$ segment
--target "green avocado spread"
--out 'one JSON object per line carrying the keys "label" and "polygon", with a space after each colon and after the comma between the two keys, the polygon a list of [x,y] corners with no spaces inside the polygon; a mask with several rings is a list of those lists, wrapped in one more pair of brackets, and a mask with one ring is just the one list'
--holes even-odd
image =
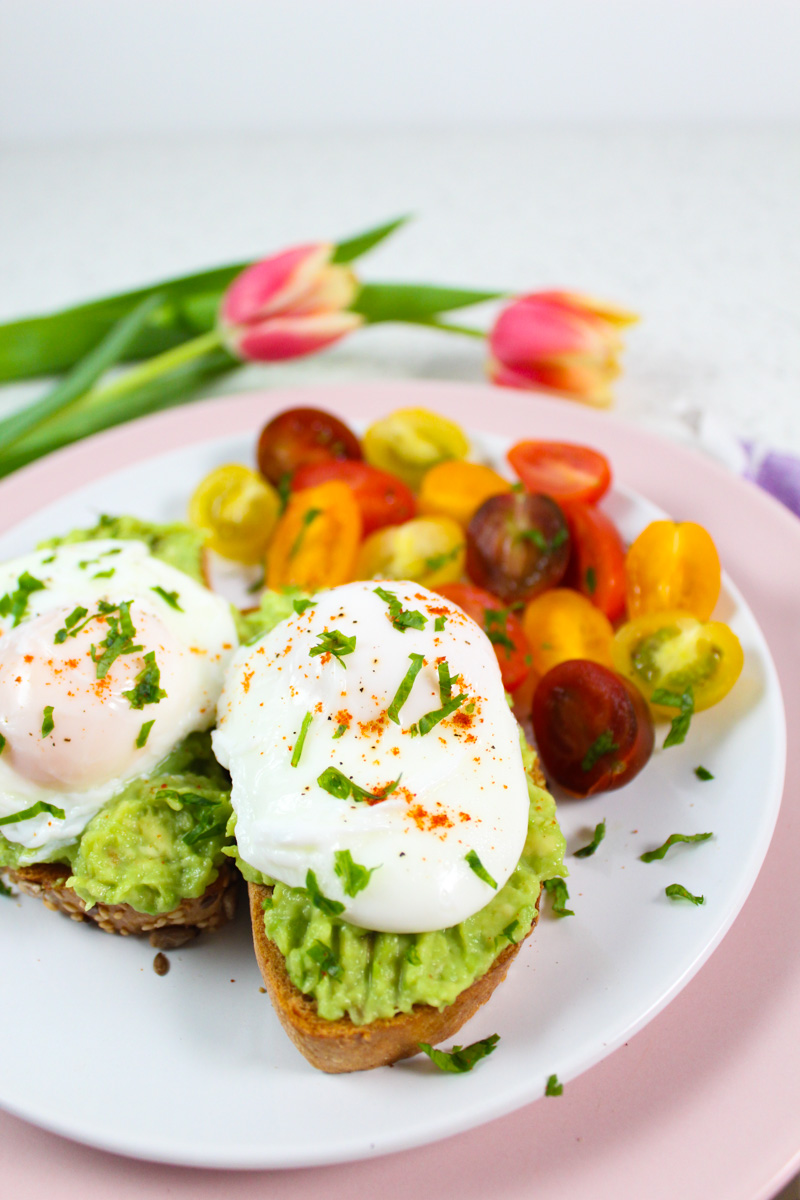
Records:
{"label": "green avocado spread", "polygon": [[[307,890],[275,883],[264,916],[266,934],[283,953],[290,979],[302,993],[315,999],[319,1016],[333,1021],[346,1015],[358,1025],[410,1011],[414,1005],[424,1003],[442,1010],[474,981],[486,973],[499,953],[512,942],[520,942],[531,928],[542,880],[565,873],[563,862],[565,841],[556,820],[555,804],[549,793],[533,784],[530,777],[535,755],[523,738],[522,745],[530,801],[528,835],[518,864],[510,878],[486,906],[460,924],[445,930],[416,934],[377,933],[357,927],[336,916],[330,916],[315,907]],[[239,860],[244,876],[252,882],[273,883]]]}
{"label": "green avocado spread", "polygon": [[[169,912],[185,898],[197,898],[214,882],[225,859],[222,848],[231,842],[225,830],[231,814],[229,776],[213,757],[209,731],[192,733],[173,749],[150,775],[128,781],[90,821],[75,842],[37,849],[26,848],[0,835],[0,867],[23,867],[38,862],[59,862],[70,866],[69,884],[86,903],[128,904],[139,912],[154,914]],[[129,516],[103,517],[93,529],[76,531],[47,543],[47,547],[100,538],[144,541],[153,554],[201,582],[202,535],[184,525],[154,525]]]}

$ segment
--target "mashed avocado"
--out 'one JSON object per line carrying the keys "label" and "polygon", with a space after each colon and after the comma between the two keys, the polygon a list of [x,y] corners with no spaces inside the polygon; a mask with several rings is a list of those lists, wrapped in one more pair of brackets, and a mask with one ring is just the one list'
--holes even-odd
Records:
{"label": "mashed avocado", "polygon": [[[299,991],[316,999],[318,1015],[331,1021],[347,1015],[357,1025],[409,1011],[416,1004],[425,1003],[441,1009],[448,1005],[475,980],[485,974],[498,954],[512,942],[519,942],[531,928],[541,881],[564,872],[562,859],[566,843],[557,823],[553,798],[528,777],[530,803],[528,835],[516,870],[487,906],[457,926],[445,930],[411,935],[377,933],[356,927],[338,917],[328,916],[314,906],[307,891],[277,883],[265,911],[265,931],[284,955],[289,976]],[[268,884],[272,882],[240,862],[245,878]],[[535,756],[523,738],[523,763],[529,773]]]}
{"label": "mashed avocado", "polygon": [[[79,838],[70,844],[31,849],[9,841],[0,833],[0,867],[25,867],[37,862],[59,862],[71,867],[70,885],[86,903],[128,904],[141,913],[156,914],[172,911],[184,898],[198,898],[216,878],[224,856],[221,849],[230,841],[225,831],[230,814],[230,778],[217,762],[211,749],[210,732],[193,732],[162,761],[151,775],[129,781],[90,821]],[[101,538],[143,541],[153,554],[202,583],[202,535],[185,524],[157,525],[128,516],[102,516],[93,529],[75,531],[46,543],[47,547]]]}
{"label": "mashed avocado", "polygon": [[248,612],[235,612],[235,618],[240,642],[245,645],[257,640],[272,630],[275,626],[295,613],[294,604],[295,599],[306,598],[307,594],[298,588],[288,587],[280,592],[267,590],[262,593],[258,607]]}
{"label": "mashed avocado", "polygon": [[144,542],[153,556],[182,571],[200,583],[205,583],[202,570],[202,554],[205,540],[203,534],[191,526],[179,523],[161,525],[143,521],[131,516],[117,516],[101,515],[97,524],[89,529],[77,530],[41,543],[39,549],[56,548],[61,545],[100,539],[135,540]]}

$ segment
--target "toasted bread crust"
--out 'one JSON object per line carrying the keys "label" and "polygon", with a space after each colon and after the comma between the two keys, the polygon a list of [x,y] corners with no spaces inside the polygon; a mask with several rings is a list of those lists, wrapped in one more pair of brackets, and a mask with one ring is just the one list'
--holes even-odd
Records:
{"label": "toasted bread crust", "polygon": [[90,907],[65,883],[71,871],[65,864],[37,864],[20,868],[4,868],[4,874],[24,893],[41,899],[47,908],[62,912],[73,920],[94,922],[104,931],[125,936],[150,933],[151,944],[163,949],[174,948],[190,940],[201,932],[214,931],[233,918],[236,909],[238,878],[231,864],[227,861],[220,865],[218,877],[198,899],[184,899],[178,907],[165,914],[152,915],[139,912],[126,904],[112,905],[100,903]]}
{"label": "toasted bread crust", "polygon": [[[488,971],[460,994],[453,1003],[441,1011],[429,1005],[416,1005],[411,1012],[357,1026],[347,1017],[331,1021],[318,1016],[315,1002],[301,993],[290,980],[283,956],[274,942],[266,936],[263,903],[271,894],[271,889],[260,885],[248,884],[255,953],[271,1001],[285,1031],[300,1051],[313,1066],[328,1073],[354,1072],[388,1064],[419,1053],[419,1042],[438,1043],[452,1036],[488,999],[505,976],[522,943],[510,945],[499,954]],[[539,901],[537,897],[536,915],[530,933],[537,923]]]}

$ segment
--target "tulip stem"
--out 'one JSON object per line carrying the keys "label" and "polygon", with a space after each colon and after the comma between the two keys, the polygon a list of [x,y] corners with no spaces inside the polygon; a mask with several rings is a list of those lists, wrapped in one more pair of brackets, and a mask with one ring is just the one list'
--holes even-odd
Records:
{"label": "tulip stem", "polygon": [[115,399],[151,382],[158,377],[218,348],[221,344],[221,337],[216,329],[160,354],[129,370],[106,386],[86,392],[83,401],[86,406],[94,406]]}
{"label": "tulip stem", "polygon": [[430,321],[423,321],[418,323],[440,331],[458,334],[480,339],[485,339],[486,335],[485,331],[475,328],[452,323],[443,322],[432,318]]}

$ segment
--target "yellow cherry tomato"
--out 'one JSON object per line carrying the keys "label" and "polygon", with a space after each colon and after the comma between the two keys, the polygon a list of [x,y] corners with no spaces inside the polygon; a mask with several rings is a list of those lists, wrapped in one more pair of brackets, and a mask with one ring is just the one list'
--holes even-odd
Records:
{"label": "yellow cherry tomato", "polygon": [[439,464],[427,472],[422,480],[418,501],[419,511],[424,514],[449,516],[465,527],[483,502],[491,496],[511,491],[511,484],[491,468],[480,464],[451,460]]}
{"label": "yellow cherry tomato", "polygon": [[361,547],[356,565],[356,577],[362,579],[405,579],[417,582],[434,589],[439,585],[456,581],[463,574],[465,559],[465,537],[463,529],[452,519],[444,517],[421,517],[376,531],[365,540]]}
{"label": "yellow cherry tomato", "polygon": [[344,583],[353,578],[353,571],[362,531],[360,510],[351,489],[342,481],[331,481],[293,494],[283,515],[278,522],[267,556],[266,583],[271,590],[293,585],[311,591]]}
{"label": "yellow cherry tomato", "polygon": [[586,659],[611,667],[611,646],[614,635],[613,628],[605,615],[582,594],[567,588],[555,588],[542,593],[527,604],[523,617],[523,627],[529,642],[534,672],[541,676],[558,664],[573,659]]}
{"label": "yellow cherry tomato", "polygon": [[712,538],[704,528],[692,522],[664,521],[651,522],[632,544],[626,558],[627,601],[629,617],[634,618],[646,613],[678,610],[693,614],[700,621],[708,620],[715,606],[720,592],[721,570],[719,558]]}
{"label": "yellow cherry tomato", "polygon": [[277,491],[257,473],[242,464],[229,464],[216,469],[203,479],[193,494],[189,504],[189,520],[208,534],[207,546],[225,557],[243,563],[253,564],[262,561],[276,524],[280,509],[280,500]]}
{"label": "yellow cherry tomato", "polygon": [[[612,644],[612,657],[614,668],[636,685],[651,703],[654,692],[661,689],[680,697],[691,687],[695,710],[700,711],[717,703],[729,692],[740,675],[744,661],[742,648],[735,634],[723,622],[699,622],[692,614],[678,611],[645,614],[625,624],[617,631]],[[656,715],[665,717],[674,716],[676,707],[653,704]]]}
{"label": "yellow cherry tomato", "polygon": [[411,408],[398,410],[370,426],[365,433],[362,444],[365,460],[372,465],[397,476],[414,489],[418,489],[426,472],[439,463],[447,460],[464,458],[469,451],[469,442],[458,425],[437,413],[421,408]]}

